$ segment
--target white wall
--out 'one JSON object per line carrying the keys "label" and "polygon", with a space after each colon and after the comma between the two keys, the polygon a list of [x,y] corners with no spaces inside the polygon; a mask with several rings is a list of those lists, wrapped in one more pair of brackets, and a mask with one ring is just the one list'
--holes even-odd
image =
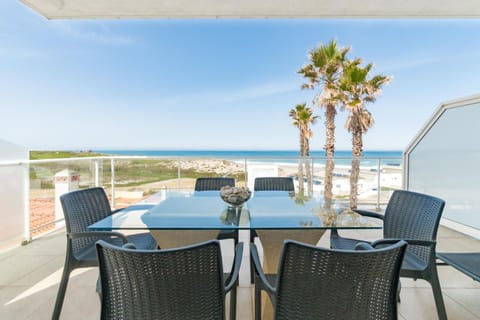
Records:
{"label": "white wall", "polygon": [[0,222],[0,249],[4,249],[15,245],[19,245],[25,238],[29,223],[27,206],[28,176],[28,167],[26,164],[20,165],[17,163],[27,161],[29,157],[29,153],[27,149],[10,143],[0,139]]}

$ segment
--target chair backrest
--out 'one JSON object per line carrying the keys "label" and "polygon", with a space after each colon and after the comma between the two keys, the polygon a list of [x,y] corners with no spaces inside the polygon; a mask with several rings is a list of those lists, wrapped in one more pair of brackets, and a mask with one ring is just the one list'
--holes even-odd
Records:
{"label": "chair backrest", "polygon": [[[63,209],[65,220],[67,233],[86,232],[88,226],[106,217],[112,213],[109,201],[103,188],[97,187],[93,188],[78,190],[70,192],[60,196],[60,201]],[[92,247],[99,237],[84,237],[72,240],[72,247],[74,254],[85,248]]]}
{"label": "chair backrest", "polygon": [[275,313],[275,319],[316,319],[320,317],[326,319],[397,319],[397,310],[396,295],[400,269],[406,245],[403,240],[389,247],[376,250],[349,251],[343,250],[334,250],[302,244],[298,242],[287,240],[284,246],[280,261],[278,274]]}
{"label": "chair backrest", "polygon": [[219,190],[224,186],[228,186],[226,185],[233,187],[235,186],[235,179],[233,178],[221,177],[205,177],[203,178],[197,178],[196,180],[195,187],[195,191],[214,191]]}
{"label": "chair backrest", "polygon": [[162,250],[140,250],[128,249],[114,246],[102,241],[97,241],[97,251],[102,289],[102,298],[101,319],[225,319],[223,268],[219,240],[213,240],[204,243],[176,249]]}
{"label": "chair backrest", "polygon": [[295,191],[293,180],[291,177],[256,177],[254,184],[254,191]]}
{"label": "chair backrest", "polygon": [[[384,238],[396,238],[426,240],[436,240],[437,232],[440,220],[445,204],[443,200],[429,195],[403,190],[395,190],[389,201],[385,212],[384,223]],[[421,246],[409,245],[407,250],[409,254],[413,254],[427,264],[432,257],[433,252],[431,247]]]}

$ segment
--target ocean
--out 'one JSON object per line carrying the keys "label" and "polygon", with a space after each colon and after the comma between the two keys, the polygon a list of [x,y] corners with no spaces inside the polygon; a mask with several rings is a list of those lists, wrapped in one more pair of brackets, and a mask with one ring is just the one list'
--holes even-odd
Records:
{"label": "ocean", "polygon": [[[209,158],[233,160],[235,161],[247,159],[255,162],[296,163],[299,155],[299,151],[289,150],[92,150],[95,152],[112,155],[129,156],[169,157]],[[362,166],[377,166],[380,159],[380,165],[400,166],[402,161],[402,151],[364,151],[361,163]],[[351,160],[351,151],[340,150],[335,152],[335,163],[349,165]],[[321,163],[324,162],[324,150],[309,152],[313,161]]]}

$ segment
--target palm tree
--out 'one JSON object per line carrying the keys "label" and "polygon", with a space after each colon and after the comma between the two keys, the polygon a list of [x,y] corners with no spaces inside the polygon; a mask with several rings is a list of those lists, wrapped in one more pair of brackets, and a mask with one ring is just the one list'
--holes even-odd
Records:
{"label": "palm tree", "polygon": [[[295,108],[289,111],[289,115],[293,120],[293,125],[299,129],[300,137],[300,154],[298,175],[299,183],[299,193],[302,194],[304,193],[304,185],[303,162],[305,158],[310,156],[309,140],[313,135],[313,133],[309,126],[316,123],[318,116],[313,116],[313,108],[307,107],[305,103],[301,104],[297,104]],[[307,158],[305,166],[307,177],[308,194],[311,194],[312,190],[312,185],[311,181],[312,179],[309,160]]]}
{"label": "palm tree", "polygon": [[340,87],[343,93],[343,106],[349,110],[349,115],[346,120],[345,127],[352,135],[352,163],[350,179],[350,207],[353,209],[357,208],[358,197],[358,182],[360,170],[360,160],[363,150],[363,134],[367,132],[374,124],[374,120],[371,114],[366,108],[366,103],[375,101],[377,96],[381,93],[381,88],[391,80],[391,78],[383,75],[376,75],[369,79],[368,75],[374,65],[370,63],[364,67],[360,66],[361,61],[358,59],[345,64],[342,76],[340,80]]}
{"label": "palm tree", "polygon": [[325,108],[325,114],[326,141],[324,146],[325,154],[327,159],[325,169],[324,189],[325,207],[330,208],[333,195],[332,191],[333,187],[333,177],[334,163],[333,159],[335,150],[335,118],[337,111],[336,109],[339,104],[341,95],[338,86],[338,81],[343,69],[343,66],[347,60],[346,56],[351,48],[338,48],[335,39],[325,45],[321,45],[310,52],[310,62],[304,66],[297,72],[309,81],[302,85],[302,89],[314,89],[317,85],[321,85],[319,94],[314,96],[314,103],[318,104],[319,108]]}

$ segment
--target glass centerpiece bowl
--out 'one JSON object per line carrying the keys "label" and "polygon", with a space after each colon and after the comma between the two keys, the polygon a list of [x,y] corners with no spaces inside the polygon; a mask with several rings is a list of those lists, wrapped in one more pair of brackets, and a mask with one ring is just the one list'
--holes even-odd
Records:
{"label": "glass centerpiece bowl", "polygon": [[240,207],[247,201],[248,201],[251,196],[251,191],[246,187],[237,187],[225,186],[220,189],[220,196],[222,199],[224,201],[232,207]]}

